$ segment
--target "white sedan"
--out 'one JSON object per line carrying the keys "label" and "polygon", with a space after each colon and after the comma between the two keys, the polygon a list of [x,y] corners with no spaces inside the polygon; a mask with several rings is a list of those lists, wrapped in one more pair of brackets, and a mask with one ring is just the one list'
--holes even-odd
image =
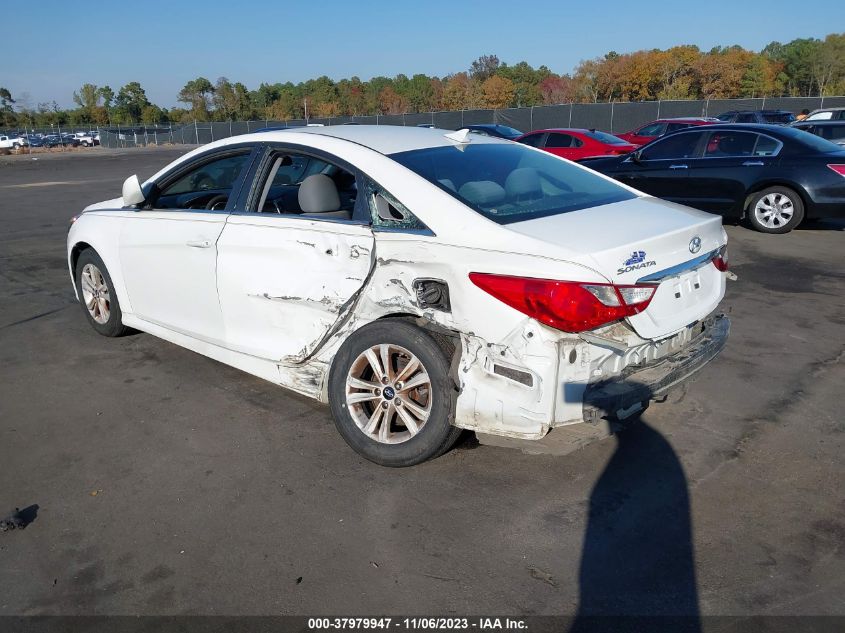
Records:
{"label": "white sedan", "polygon": [[142,183],[133,175],[124,184],[122,197],[89,206],[75,218],[68,235],[68,261],[74,288],[92,327],[105,336],[119,336],[133,327],[329,404],[338,430],[351,447],[369,460],[388,466],[414,465],[447,451],[463,429],[526,439],[540,439],[554,427],[630,416],[714,358],[726,343],[730,323],[715,311],[724,294],[727,271],[726,236],[719,217],[655,199],[580,166],[532,147],[461,131],[381,126],[341,126],[255,133],[221,140],[184,155]]}

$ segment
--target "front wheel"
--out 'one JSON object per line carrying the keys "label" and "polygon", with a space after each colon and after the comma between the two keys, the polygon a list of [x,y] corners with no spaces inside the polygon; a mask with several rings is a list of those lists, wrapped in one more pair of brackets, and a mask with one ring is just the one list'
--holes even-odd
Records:
{"label": "front wheel", "polygon": [[77,262],[75,274],[78,292],[87,318],[91,325],[99,334],[110,337],[117,337],[126,334],[129,330],[122,324],[122,314],[111,278],[102,260],[95,251],[88,249],[81,253]]}
{"label": "front wheel", "polygon": [[781,234],[789,232],[795,228],[804,219],[804,206],[801,197],[793,190],[787,187],[773,186],[759,192],[753,197],[749,206],[747,215],[751,227],[758,231],[773,234]]}
{"label": "front wheel", "polygon": [[341,347],[334,360],[329,379],[329,400],[336,428],[351,448],[367,459],[383,466],[404,467],[418,464],[446,452],[458,438],[462,430],[451,425],[452,398],[455,391],[454,383],[449,375],[449,364],[441,347],[428,332],[404,321],[389,319],[369,324],[353,334]]}

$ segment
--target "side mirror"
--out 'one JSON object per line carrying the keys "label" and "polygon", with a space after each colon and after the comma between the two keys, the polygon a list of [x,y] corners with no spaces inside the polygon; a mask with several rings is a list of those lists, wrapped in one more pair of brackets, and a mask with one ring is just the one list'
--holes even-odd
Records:
{"label": "side mirror", "polygon": [[631,153],[630,156],[631,159],[634,163],[639,164],[642,162],[641,153],[642,151],[638,149]]}
{"label": "side mirror", "polygon": [[136,175],[132,175],[124,181],[122,189],[122,198],[124,207],[128,207],[137,205],[143,203],[145,199],[138,176]]}

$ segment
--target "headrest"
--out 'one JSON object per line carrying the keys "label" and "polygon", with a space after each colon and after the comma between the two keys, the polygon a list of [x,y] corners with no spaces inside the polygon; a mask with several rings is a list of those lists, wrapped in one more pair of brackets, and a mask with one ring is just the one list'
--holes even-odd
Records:
{"label": "headrest", "polygon": [[506,195],[505,189],[497,183],[492,181],[470,181],[461,186],[458,192],[460,196],[473,203],[480,206],[487,206],[499,203],[505,199]]}
{"label": "headrest", "polygon": [[508,196],[515,199],[526,198],[537,198],[542,197],[541,181],[537,170],[533,168],[518,168],[509,174],[505,183],[505,189]]}
{"label": "headrest", "polygon": [[330,177],[324,174],[314,174],[306,178],[300,185],[298,193],[298,200],[300,208],[304,213],[319,213],[336,211],[340,209],[340,200],[336,185]]}

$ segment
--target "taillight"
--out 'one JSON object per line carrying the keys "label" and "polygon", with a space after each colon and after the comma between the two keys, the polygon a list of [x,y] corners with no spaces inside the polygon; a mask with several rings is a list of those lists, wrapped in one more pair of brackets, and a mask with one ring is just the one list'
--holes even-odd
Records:
{"label": "taillight", "polygon": [[844,177],[845,177],[845,164],[828,164],[827,166],[835,172]]}
{"label": "taillight", "polygon": [[568,332],[581,332],[640,313],[647,308],[657,286],[653,285],[620,285],[585,283],[478,273],[469,273],[470,280],[482,290],[515,309],[551,327]]}
{"label": "taillight", "polygon": [[727,245],[723,245],[719,250],[716,256],[712,260],[715,267],[721,272],[725,272],[729,269]]}

